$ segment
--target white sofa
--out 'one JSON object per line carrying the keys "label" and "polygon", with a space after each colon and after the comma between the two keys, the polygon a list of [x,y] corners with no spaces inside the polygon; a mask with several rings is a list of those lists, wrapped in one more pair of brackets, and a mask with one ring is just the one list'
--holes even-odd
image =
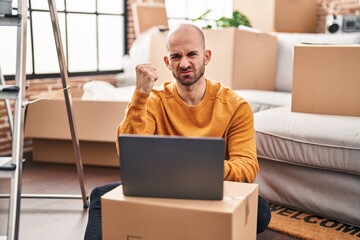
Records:
{"label": "white sofa", "polygon": [[343,44],[360,44],[360,33],[339,35],[313,34],[296,34],[278,33],[278,55],[276,85],[276,91],[238,90],[237,92],[249,101],[253,109],[254,113],[258,157],[260,166],[260,171],[256,181],[259,185],[260,195],[272,202],[360,227],[360,117],[339,116],[299,113],[291,112],[292,68],[292,48],[294,44],[302,42],[309,42]]}
{"label": "white sofa", "polygon": [[259,185],[260,194],[269,201],[354,225],[360,226],[360,117],[313,114],[291,112],[290,107],[286,106],[267,110],[254,114],[256,134],[258,161],[260,165],[260,171],[256,181]]}

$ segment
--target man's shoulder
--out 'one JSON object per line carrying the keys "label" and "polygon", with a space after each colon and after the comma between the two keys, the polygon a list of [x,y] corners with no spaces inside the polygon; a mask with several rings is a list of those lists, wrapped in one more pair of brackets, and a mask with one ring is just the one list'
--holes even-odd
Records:
{"label": "man's shoulder", "polygon": [[234,91],[234,90],[220,82],[215,81],[211,80],[208,80],[209,84],[209,88],[211,92],[210,95],[211,95],[219,99],[223,102],[230,103],[236,103],[240,104],[241,102],[245,101],[241,96]]}
{"label": "man's shoulder", "polygon": [[211,85],[210,87],[214,92],[211,93],[212,97],[220,104],[221,104],[221,108],[225,111],[225,109],[230,112],[234,113],[236,112],[240,112],[243,114],[251,114],[252,112],[251,107],[248,101],[238,94],[232,89],[219,82],[216,82],[212,81],[208,83]]}

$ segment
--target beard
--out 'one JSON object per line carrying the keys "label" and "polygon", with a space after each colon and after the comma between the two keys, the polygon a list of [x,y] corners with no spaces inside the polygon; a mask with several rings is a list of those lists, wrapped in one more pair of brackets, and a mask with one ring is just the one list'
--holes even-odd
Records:
{"label": "beard", "polygon": [[[190,86],[194,84],[204,75],[205,69],[205,64],[203,64],[200,68],[196,69],[193,69],[190,65],[188,68],[184,69],[185,68],[180,68],[178,72],[172,71],[172,73],[174,77],[178,82],[184,86]],[[188,73],[190,74],[183,74],[184,72],[188,72],[186,71],[192,71]]]}

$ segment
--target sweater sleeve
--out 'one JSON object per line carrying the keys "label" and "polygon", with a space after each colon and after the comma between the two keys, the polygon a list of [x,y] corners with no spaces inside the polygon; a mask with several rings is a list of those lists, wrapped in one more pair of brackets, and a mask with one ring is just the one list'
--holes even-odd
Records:
{"label": "sweater sleeve", "polygon": [[[151,115],[147,112],[147,104],[150,94],[143,93],[137,90],[135,90],[131,100],[128,105],[126,109],[125,116],[118,128],[117,132],[117,136],[124,134],[154,134],[155,130],[155,122]],[[119,145],[117,140],[116,143],[117,151],[119,154]]]}
{"label": "sweater sleeve", "polygon": [[229,130],[227,138],[228,158],[225,162],[224,169],[224,179],[231,181],[246,182],[250,183],[254,181],[258,172],[259,168],[256,153],[255,133],[253,120],[253,114],[250,106],[247,102],[243,102],[238,108],[235,113],[231,121]]}

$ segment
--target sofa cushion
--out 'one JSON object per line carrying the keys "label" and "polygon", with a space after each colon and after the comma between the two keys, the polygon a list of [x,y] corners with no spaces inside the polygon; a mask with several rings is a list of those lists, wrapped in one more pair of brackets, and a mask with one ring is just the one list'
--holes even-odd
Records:
{"label": "sofa cushion", "polygon": [[235,92],[241,96],[249,102],[254,113],[257,112],[277,107],[287,106],[291,105],[291,93],[287,92],[268,91],[260,90],[235,90]]}
{"label": "sofa cushion", "polygon": [[300,113],[291,112],[289,105],[285,107],[275,108],[260,112],[254,114],[255,125],[258,156],[275,161],[285,162],[298,165],[324,169],[360,175],[360,117],[342,116],[314,114]]}
{"label": "sofa cushion", "polygon": [[293,56],[293,46],[302,42],[311,43],[341,44],[360,44],[360,33],[333,34],[322,34],[300,33],[274,33],[277,37],[278,41],[277,64],[277,70],[275,84],[275,89],[278,91],[285,91],[292,92]]}

